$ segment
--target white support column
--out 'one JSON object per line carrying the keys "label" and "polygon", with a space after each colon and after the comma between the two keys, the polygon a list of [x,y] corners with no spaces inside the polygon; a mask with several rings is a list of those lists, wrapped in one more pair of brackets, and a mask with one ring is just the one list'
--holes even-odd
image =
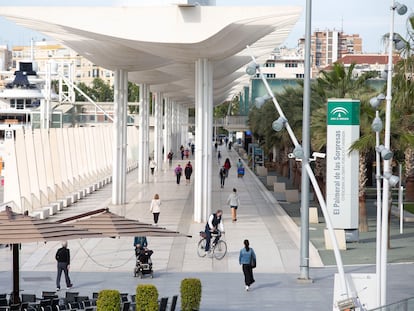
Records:
{"label": "white support column", "polygon": [[177,104],[174,102],[172,102],[171,105],[171,117],[172,122],[171,127],[171,139],[172,143],[171,145],[173,152],[177,154],[177,158],[181,159],[181,155],[178,154],[179,150],[179,146],[177,136]]}
{"label": "white support column", "polygon": [[195,92],[196,121],[195,148],[195,161],[194,206],[194,220],[197,222],[205,222],[211,211],[212,169],[212,132],[213,110],[213,75],[212,64],[206,59],[200,59],[196,61],[195,83],[196,87]]}
{"label": "white support column", "polygon": [[115,70],[114,87],[114,120],[113,133],[114,137],[113,154],[113,160],[112,173],[113,177],[112,186],[112,204],[117,205],[126,203],[126,146],[127,106],[127,73],[125,70]]}
{"label": "white support column", "polygon": [[157,164],[157,170],[161,172],[163,165],[163,156],[162,152],[163,144],[163,100],[162,93],[158,92],[155,96],[154,115],[154,121],[155,119],[154,128],[154,158]]}
{"label": "white support column", "polygon": [[[167,158],[167,154],[171,151],[172,151],[171,134],[172,121],[171,123],[172,116],[172,104],[170,99],[166,97],[165,103],[165,107],[164,124],[165,128],[164,143],[164,162],[168,162]],[[173,151],[176,155],[176,150],[175,152]]]}
{"label": "white support column", "polygon": [[149,178],[149,87],[145,84],[140,84],[140,99],[139,122],[139,146],[138,163],[138,183],[144,183],[148,182]]}
{"label": "white support column", "polygon": [[[186,144],[188,143],[188,107],[180,106],[181,107],[181,111],[180,116],[181,117],[180,121],[180,125],[181,141]],[[186,145],[186,148],[188,148],[188,145]]]}

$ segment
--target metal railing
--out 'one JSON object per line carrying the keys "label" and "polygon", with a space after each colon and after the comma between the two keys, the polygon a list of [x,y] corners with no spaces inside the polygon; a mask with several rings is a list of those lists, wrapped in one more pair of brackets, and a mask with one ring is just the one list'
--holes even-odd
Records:
{"label": "metal railing", "polygon": [[369,311],[407,311],[414,310],[414,297],[413,297],[397,302],[384,306],[374,309],[373,309]]}

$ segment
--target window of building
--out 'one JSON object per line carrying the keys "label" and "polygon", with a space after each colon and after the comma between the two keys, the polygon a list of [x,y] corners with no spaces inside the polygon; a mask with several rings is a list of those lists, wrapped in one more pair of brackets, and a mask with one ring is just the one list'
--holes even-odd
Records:
{"label": "window of building", "polygon": [[266,78],[276,78],[276,74],[272,73],[270,74],[266,74]]}
{"label": "window of building", "polygon": [[298,66],[298,65],[297,61],[287,61],[285,64],[285,68],[297,68]]}
{"label": "window of building", "polygon": [[304,79],[304,74],[300,73],[302,74],[296,74],[296,78],[299,79]]}

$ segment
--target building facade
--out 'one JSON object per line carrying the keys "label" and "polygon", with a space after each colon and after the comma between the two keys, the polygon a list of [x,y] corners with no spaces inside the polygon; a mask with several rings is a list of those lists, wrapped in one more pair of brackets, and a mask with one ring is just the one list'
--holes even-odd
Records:
{"label": "building facade", "polygon": [[[276,48],[265,63],[261,65],[261,70],[267,79],[304,79],[304,54],[302,49],[291,49],[284,47]],[[260,77],[257,73],[254,77],[254,79],[260,79]]]}
{"label": "building facade", "polygon": [[[362,54],[362,38],[359,37],[359,34],[346,34],[342,31],[334,30],[325,30],[323,31],[317,30],[312,34],[311,43],[312,71],[312,76],[314,76],[321,70],[331,65],[344,56],[351,54]],[[299,46],[304,47],[305,39],[301,38],[299,41]]]}
{"label": "building facade", "polygon": [[[65,64],[65,71],[69,70],[69,64],[72,64],[73,72],[73,79],[75,83],[84,83],[89,86],[95,78],[100,78],[111,85],[113,85],[114,76],[113,72],[104,68],[97,66],[85,58],[69,48],[55,42],[45,41],[40,41],[28,46],[14,46],[11,51],[12,59],[11,69],[16,70],[19,62],[22,61],[33,60],[37,66],[37,70],[39,73],[46,72],[47,63],[51,61],[60,64]],[[65,72],[66,75],[70,73]]]}

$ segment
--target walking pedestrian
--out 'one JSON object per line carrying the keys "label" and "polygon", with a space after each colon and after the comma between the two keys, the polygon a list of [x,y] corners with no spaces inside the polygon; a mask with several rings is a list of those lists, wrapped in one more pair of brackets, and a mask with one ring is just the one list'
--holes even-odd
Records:
{"label": "walking pedestrian", "polygon": [[220,162],[222,157],[220,150],[219,150],[217,154],[218,163],[220,166]]}
{"label": "walking pedestrian", "polygon": [[150,163],[149,167],[150,165],[151,174],[154,175],[154,172],[156,167],[156,163],[154,159],[151,159]]}
{"label": "walking pedestrian", "polygon": [[158,194],[155,194],[153,199],[152,199],[150,207],[150,211],[153,215],[154,224],[157,225],[158,223],[160,211],[160,208],[161,202]]}
{"label": "walking pedestrian", "polygon": [[239,259],[239,264],[242,265],[242,268],[245,280],[245,291],[249,291],[251,285],[255,282],[253,274],[253,270],[256,266],[256,255],[253,249],[249,246],[249,242],[246,238],[246,240],[244,240],[244,247],[240,250]]}
{"label": "walking pedestrian", "polygon": [[228,203],[231,209],[232,219],[233,223],[237,221],[237,210],[240,205],[240,202],[239,197],[237,193],[237,189],[233,187],[233,191],[229,196],[227,200],[227,205]]}
{"label": "walking pedestrian", "polygon": [[61,245],[63,246],[57,250],[55,257],[55,258],[57,262],[57,269],[56,290],[59,291],[60,289],[60,283],[62,271],[64,271],[66,284],[68,289],[72,288],[73,286],[69,276],[70,260],[70,251],[67,247],[67,241],[63,241]]}
{"label": "walking pedestrian", "polygon": [[174,152],[170,151],[167,156],[167,158],[169,162],[169,166],[171,167],[172,165],[173,153]]}
{"label": "walking pedestrian", "polygon": [[227,175],[226,169],[224,166],[220,168],[219,174],[220,178],[220,182],[221,188],[224,188],[225,180],[225,179]]}
{"label": "walking pedestrian", "polygon": [[182,168],[180,164],[179,163],[175,169],[176,181],[177,185],[181,184],[180,183],[180,181],[182,173]]}
{"label": "walking pedestrian", "polygon": [[226,159],[223,166],[226,168],[226,177],[228,177],[228,174],[231,167],[231,164],[229,158],[226,158]]}
{"label": "walking pedestrian", "polygon": [[186,166],[184,170],[185,178],[186,176],[186,185],[190,184],[190,180],[192,173],[193,169],[190,161],[189,161]]}

